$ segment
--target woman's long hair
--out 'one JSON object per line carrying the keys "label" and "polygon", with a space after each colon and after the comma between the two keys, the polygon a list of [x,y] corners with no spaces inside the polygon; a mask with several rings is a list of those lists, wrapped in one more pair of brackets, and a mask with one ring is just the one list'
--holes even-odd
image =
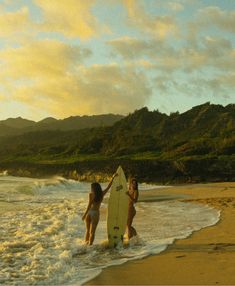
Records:
{"label": "woman's long hair", "polygon": [[132,185],[134,181],[136,184],[136,188],[134,189],[138,190],[138,182],[136,178],[137,177],[130,177],[129,180],[129,189],[131,189],[133,185]]}
{"label": "woman's long hair", "polygon": [[95,195],[94,200],[96,202],[101,202],[103,198],[103,194],[102,189],[99,183],[95,182],[91,184],[91,190],[94,194]]}

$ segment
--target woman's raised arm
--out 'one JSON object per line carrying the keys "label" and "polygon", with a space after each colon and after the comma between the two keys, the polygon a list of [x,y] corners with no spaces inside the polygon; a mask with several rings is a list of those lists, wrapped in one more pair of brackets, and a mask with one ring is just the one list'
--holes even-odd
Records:
{"label": "woman's raised arm", "polygon": [[104,197],[109,190],[112,184],[115,177],[119,175],[116,173],[112,176],[111,180],[106,188],[106,189],[103,190],[103,195]]}

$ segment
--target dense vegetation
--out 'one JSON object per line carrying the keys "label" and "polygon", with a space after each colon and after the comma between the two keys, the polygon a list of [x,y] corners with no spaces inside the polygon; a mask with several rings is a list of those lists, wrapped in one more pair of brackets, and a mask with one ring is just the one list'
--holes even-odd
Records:
{"label": "dense vegetation", "polygon": [[124,165],[129,173],[134,173],[144,180],[168,181],[187,180],[191,181],[214,180],[235,180],[235,104],[224,106],[206,103],[181,114],[173,113],[168,116],[157,111],[150,112],[147,108],[143,108],[118,121],[114,125],[78,130],[68,130],[68,127],[62,130],[51,130],[31,131],[15,136],[0,137],[0,168],[23,168],[32,170],[34,168],[41,174],[40,168],[52,173],[60,172],[64,174],[74,172],[80,177],[86,173],[98,172],[99,170],[104,173],[112,173],[118,164]]}

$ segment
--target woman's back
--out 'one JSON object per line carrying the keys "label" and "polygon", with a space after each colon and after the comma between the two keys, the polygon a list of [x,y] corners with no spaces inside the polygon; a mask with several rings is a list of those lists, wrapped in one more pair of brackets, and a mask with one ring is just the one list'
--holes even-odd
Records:
{"label": "woman's back", "polygon": [[90,193],[91,204],[91,208],[89,209],[95,210],[99,210],[100,208],[101,203],[103,199],[102,197],[98,202],[97,200],[96,202],[95,197],[94,193]]}

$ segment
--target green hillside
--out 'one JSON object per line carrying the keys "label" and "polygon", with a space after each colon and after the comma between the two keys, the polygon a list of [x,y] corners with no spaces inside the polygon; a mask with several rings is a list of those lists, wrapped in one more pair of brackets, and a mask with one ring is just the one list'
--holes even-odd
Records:
{"label": "green hillside", "polygon": [[[136,164],[144,162],[163,162],[164,168],[171,168],[190,176],[196,175],[206,177],[205,167],[211,159],[219,161],[214,163],[215,177],[225,172],[228,178],[235,177],[233,166],[235,158],[235,105],[231,104],[225,107],[206,103],[195,107],[181,114],[175,113],[168,115],[155,111],[150,111],[146,108],[140,109],[116,122],[112,126],[106,127],[89,128],[80,130],[51,130],[33,131],[12,137],[1,137],[0,142],[0,166],[6,164],[11,165],[23,163],[58,165],[80,163],[87,161],[93,162],[106,161],[108,165],[113,165],[113,161],[119,162],[121,160],[127,162],[130,169]],[[166,162],[173,162],[167,167]],[[141,167],[139,166],[137,172],[141,172]]]}

